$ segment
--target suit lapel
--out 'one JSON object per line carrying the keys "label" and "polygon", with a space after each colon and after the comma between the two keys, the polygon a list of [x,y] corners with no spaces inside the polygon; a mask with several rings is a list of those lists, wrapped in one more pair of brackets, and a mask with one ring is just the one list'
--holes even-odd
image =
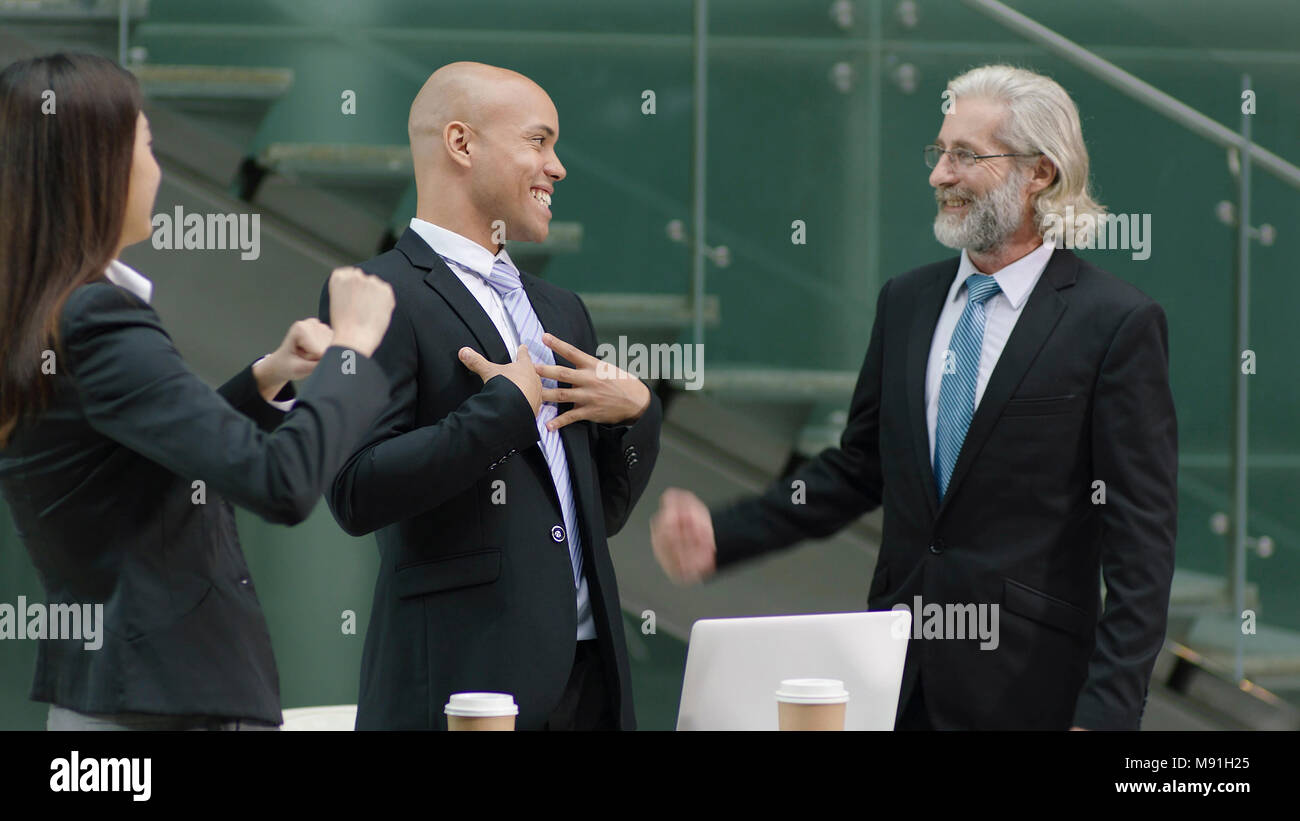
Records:
{"label": "suit lapel", "polygon": [[408,227],[399,239],[396,247],[409,259],[412,265],[425,271],[424,281],[442,297],[469,329],[479,344],[480,350],[487,359],[496,364],[508,364],[511,360],[500,334],[477,300],[440,257],[421,239],[417,233]]}
{"label": "suit lapel", "polygon": [[1003,408],[1050,335],[1067,307],[1067,300],[1057,292],[1075,283],[1078,258],[1067,249],[1056,249],[1036,284],[1000,356],[973,417],[947,489],[937,515],[941,516],[956,492],[991,431]]}
{"label": "suit lapel", "polygon": [[921,288],[917,298],[916,310],[912,311],[912,324],[909,332],[906,391],[909,417],[911,421],[913,447],[918,468],[916,475],[920,480],[922,495],[926,499],[930,518],[936,517],[938,501],[933,469],[929,456],[929,438],[925,397],[926,375],[933,334],[958,265],[959,259]]}

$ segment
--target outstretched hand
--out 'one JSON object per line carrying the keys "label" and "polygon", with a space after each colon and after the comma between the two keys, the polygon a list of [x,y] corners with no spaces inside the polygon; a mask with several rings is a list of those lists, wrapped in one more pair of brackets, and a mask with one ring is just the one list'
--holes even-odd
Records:
{"label": "outstretched hand", "polygon": [[716,572],[716,544],[710,511],[700,499],[691,492],[675,488],[668,488],[661,497],[660,509],[651,519],[652,552],[666,575],[677,584],[686,585],[697,583]]}
{"label": "outstretched hand", "polygon": [[535,363],[536,372],[542,377],[569,384],[568,388],[543,388],[541,398],[543,402],[572,403],[573,407],[548,423],[548,429],[555,430],[577,421],[586,420],[601,423],[620,423],[638,419],[650,405],[651,395],[648,387],[640,380],[624,371],[585,352],[549,333],[544,333],[542,341],[553,351],[573,363],[575,367]]}

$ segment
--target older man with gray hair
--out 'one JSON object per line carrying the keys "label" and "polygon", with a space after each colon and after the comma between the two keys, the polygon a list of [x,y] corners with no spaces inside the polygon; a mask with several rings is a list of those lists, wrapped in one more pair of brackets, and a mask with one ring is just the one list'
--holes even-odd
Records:
{"label": "older man with gray hair", "polygon": [[[1002,64],[971,69],[950,82],[939,136],[923,151],[937,202],[934,236],[961,255],[890,278],[879,293],[873,329],[841,442],[755,496],[713,512],[687,490],[668,489],[652,524],[653,549],[666,574],[682,584],[697,581],[722,568],[806,539],[828,536],[877,506],[883,506],[883,540],[868,596],[868,609],[920,608],[911,617],[924,623],[909,645],[896,719],[897,729],[1138,729],[1151,673],[1165,634],[1176,530],[1177,429],[1168,376],[1167,324],[1162,308],[1142,292],[1052,242],[1064,219],[1081,239],[1103,210],[1088,193],[1088,157],[1075,104],[1061,86],[1045,76]],[[926,615],[971,609],[999,611],[1000,636],[993,642]],[[803,481],[804,495],[791,494],[794,481]]]}

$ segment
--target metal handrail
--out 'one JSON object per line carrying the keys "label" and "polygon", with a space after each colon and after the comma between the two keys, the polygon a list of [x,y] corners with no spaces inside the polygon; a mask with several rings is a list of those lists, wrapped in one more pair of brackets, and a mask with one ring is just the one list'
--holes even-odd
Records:
{"label": "metal handrail", "polygon": [[1252,162],[1300,190],[1300,168],[1191,107],[1026,16],[995,0],[962,0],[965,4],[1039,44],[1121,91],[1214,143],[1249,153]]}

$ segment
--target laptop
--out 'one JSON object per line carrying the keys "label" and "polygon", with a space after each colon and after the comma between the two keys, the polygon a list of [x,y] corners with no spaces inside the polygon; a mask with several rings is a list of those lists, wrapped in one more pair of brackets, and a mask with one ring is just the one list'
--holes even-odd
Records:
{"label": "laptop", "polygon": [[778,730],[778,714],[775,694],[784,678],[839,678],[849,693],[845,730],[893,730],[911,622],[909,611],[886,611],[698,620],[691,629],[677,725],[678,730]]}

